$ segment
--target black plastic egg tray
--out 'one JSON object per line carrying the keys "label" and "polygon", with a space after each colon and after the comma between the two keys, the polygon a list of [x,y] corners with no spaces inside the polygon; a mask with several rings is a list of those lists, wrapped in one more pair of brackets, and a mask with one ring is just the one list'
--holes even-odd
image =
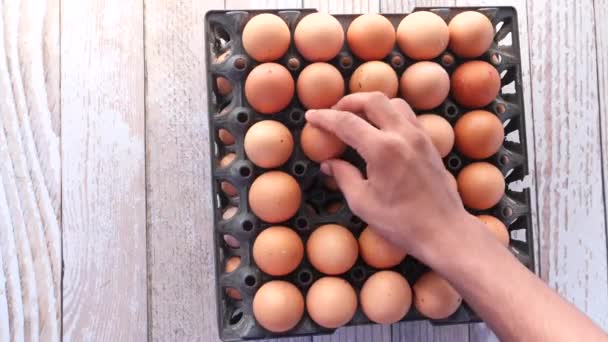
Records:
{"label": "black plastic egg tray", "polygon": [[[293,33],[299,20],[317,10],[307,9],[289,10],[250,10],[214,11],[208,12],[205,19],[206,37],[206,53],[210,141],[213,170],[211,187],[214,199],[214,225],[215,257],[219,334],[223,341],[231,341],[286,336],[326,334],[334,331],[315,324],[306,314],[297,326],[282,335],[269,332],[257,324],[252,312],[252,300],[257,289],[270,279],[285,279],[296,285],[305,295],[310,285],[323,275],[314,269],[305,258],[295,271],[285,277],[272,277],[262,272],[254,263],[251,252],[253,241],[262,230],[271,225],[260,220],[251,212],[247,199],[248,190],[255,177],[266,171],[250,162],[244,153],[243,142],[247,129],[257,121],[270,119],[280,121],[292,131],[296,143],[293,155],[280,169],[294,176],[303,190],[302,207],[293,218],[281,224],[297,230],[305,243],[310,233],[320,224],[335,223],[348,227],[357,238],[366,224],[351,213],[341,193],[326,189],[319,165],[306,158],[298,144],[305,111],[296,96],[284,111],[271,115],[257,114],[248,104],[244,94],[244,83],[249,71],[258,64],[245,53],[241,41],[242,30],[249,19],[258,13],[275,13],[284,19]],[[418,8],[414,10],[429,10],[439,15],[447,22],[458,13],[467,10],[476,10],[486,15],[497,29],[493,46],[479,58],[495,66],[501,76],[503,87],[497,99],[485,109],[498,115],[505,125],[505,136],[509,135],[499,152],[486,160],[499,168],[505,176],[507,184],[522,180],[528,174],[526,141],[517,13],[512,7],[458,8]],[[506,224],[510,232],[521,231],[516,239],[512,236],[509,248],[523,264],[534,272],[532,225],[529,190],[516,191],[507,189],[505,195],[496,206],[486,211],[470,211],[475,214],[487,213],[497,217]],[[329,62],[341,71],[347,85],[351,74],[362,62],[353,55],[346,44],[339,55]],[[287,53],[277,62],[287,67],[295,81],[303,68],[308,64],[292,43]],[[342,277],[351,283],[358,293],[366,278],[377,271],[359,259],[354,267]],[[428,268],[409,255],[395,270],[404,275],[412,285]],[[480,321],[475,313],[464,303],[455,313],[446,319],[430,322],[434,324],[460,324]],[[467,111],[449,98],[432,112],[441,115],[453,125],[460,116]],[[385,60],[400,76],[406,68],[416,62],[405,56],[396,46]],[[445,166],[455,175],[471,161],[454,150],[444,159]],[[443,66],[449,74],[464,61],[447,50],[434,61]],[[221,96],[217,88],[216,77],[224,77],[232,83],[233,88],[229,95]],[[225,147],[217,136],[220,128],[226,129],[235,137],[236,143]],[[233,198],[226,197],[220,189],[221,181],[226,181],[238,188],[238,196]],[[240,266],[231,273],[224,273],[225,261],[232,256],[240,256]],[[236,153],[236,159],[228,167],[220,169],[217,162],[228,152]],[[351,149],[342,156],[362,168],[365,164]],[[342,24],[346,33],[350,22],[358,15],[334,15]],[[238,207],[238,213],[228,220],[222,220],[222,213],[229,205]],[[371,323],[359,309],[349,325]],[[423,316],[413,307],[402,321],[424,320]],[[331,214],[324,208],[337,200],[344,205],[338,212]],[[383,14],[397,27],[402,18],[408,14]],[[226,288],[238,289],[243,300],[234,300],[226,295]],[[230,235],[239,241],[240,248],[231,248],[224,240],[224,235]]]}

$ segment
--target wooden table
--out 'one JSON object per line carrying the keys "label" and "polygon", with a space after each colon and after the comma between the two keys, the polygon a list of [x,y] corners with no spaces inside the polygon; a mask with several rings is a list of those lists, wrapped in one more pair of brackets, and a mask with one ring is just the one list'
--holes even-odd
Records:
{"label": "wooden table", "polygon": [[[571,1],[479,1],[321,0],[317,1],[159,0],[4,0],[0,8],[0,153],[0,341],[102,340],[106,341],[181,340],[216,341],[217,336],[213,263],[211,198],[208,187],[210,175],[204,55],[204,14],[209,9],[236,8],[286,8],[313,7],[334,13],[405,12],[417,6],[512,5],[519,10],[531,176],[526,182],[533,189],[536,244],[539,275],[603,327],[608,330],[608,269],[606,227],[607,213],[606,194],[608,114],[608,2],[587,0]],[[334,336],[291,339],[296,341],[487,341],[495,338],[483,324],[438,328],[425,323],[405,323],[388,326],[368,326],[340,329]]]}

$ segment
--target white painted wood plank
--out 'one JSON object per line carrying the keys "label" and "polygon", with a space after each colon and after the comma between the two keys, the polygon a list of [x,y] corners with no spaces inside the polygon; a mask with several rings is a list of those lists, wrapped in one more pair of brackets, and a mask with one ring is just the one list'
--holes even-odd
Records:
{"label": "white painted wood plank", "polygon": [[593,1],[556,1],[549,3],[528,0],[529,44],[530,49],[536,157],[536,172],[540,228],[540,271],[543,278],[562,295],[586,313],[604,329],[608,329],[608,293],[605,206],[602,187],[602,167],[600,141],[596,47],[594,24]]}
{"label": "white painted wood plank", "polygon": [[95,340],[100,341],[143,341],[147,339],[147,298],[146,251],[144,108],[143,2],[114,0],[102,1],[62,0],[61,5],[61,120],[62,178],[63,256],[65,267],[63,282],[63,339],[67,341]]}
{"label": "white painted wood plank", "polygon": [[302,0],[225,0],[224,3],[226,9],[285,9],[302,8]]}
{"label": "white painted wood plank", "polygon": [[49,50],[59,42],[49,38],[57,34],[58,26],[46,25],[58,12],[58,8],[50,8],[47,1],[21,0],[1,3],[0,8],[0,35],[3,39],[0,45],[0,161],[0,212],[2,216],[0,234],[0,253],[4,275],[3,292],[7,316],[0,316],[0,325],[9,327],[0,334],[9,333],[13,341],[58,341],[60,332],[61,293],[60,289],[61,263],[61,238],[58,214],[60,198],[60,161],[58,132],[53,127],[53,116],[47,102],[48,91],[58,95],[59,89],[58,84],[45,81],[45,73],[59,69],[58,60],[53,58],[43,59],[44,45]]}
{"label": "white painted wood plank", "polygon": [[146,108],[146,122],[147,194],[149,333],[151,341],[185,340],[189,341],[218,340],[214,267],[212,194],[209,188],[211,173],[206,95],[204,16],[207,9],[223,9],[223,0],[209,1],[169,1],[147,0],[145,8]]}
{"label": "white painted wood plank", "polygon": [[[604,1],[594,1],[595,21],[595,30],[597,51],[599,104],[600,114],[601,139],[602,145],[602,162],[604,179],[604,202],[608,197],[608,23],[606,19],[608,16],[608,2]],[[608,228],[605,229],[606,239],[608,240]],[[606,247],[608,250],[608,242],[607,240]],[[604,329],[608,330],[605,325]]]}
{"label": "white painted wood plank", "polygon": [[318,11],[336,14],[352,14],[375,13],[379,13],[380,9],[380,0],[340,0],[336,1],[326,0],[303,0],[303,8],[316,8]]}

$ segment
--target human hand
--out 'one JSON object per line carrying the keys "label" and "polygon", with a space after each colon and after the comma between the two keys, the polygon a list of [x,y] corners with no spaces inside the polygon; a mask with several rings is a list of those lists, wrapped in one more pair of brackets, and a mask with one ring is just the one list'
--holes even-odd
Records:
{"label": "human hand", "polygon": [[366,179],[352,164],[340,159],[332,159],[321,162],[321,171],[334,177],[345,197],[351,210],[387,239],[402,248],[425,263],[432,251],[443,247],[459,223],[469,222],[472,216],[467,213],[435,147],[418,122],[414,113],[403,99],[389,99],[380,92],[369,93],[359,93],[346,96],[330,109],[314,110],[306,112],[306,119],[313,125],[330,132],[355,149],[367,162]]}

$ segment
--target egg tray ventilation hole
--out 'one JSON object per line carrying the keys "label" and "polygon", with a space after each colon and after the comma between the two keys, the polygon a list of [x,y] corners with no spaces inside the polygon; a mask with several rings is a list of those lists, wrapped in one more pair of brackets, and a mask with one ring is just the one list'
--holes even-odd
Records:
{"label": "egg tray ventilation hole", "polygon": [[[261,221],[251,211],[247,200],[248,190],[254,179],[265,170],[255,165],[246,158],[243,146],[245,133],[249,127],[260,120],[271,119],[281,122],[291,130],[295,144],[291,158],[279,169],[294,176],[303,190],[302,206],[293,218],[280,224],[296,229],[305,243],[312,230],[321,224],[334,223],[348,227],[357,238],[366,224],[351,213],[341,193],[326,189],[318,165],[304,155],[298,143],[304,123],[304,108],[295,96],[287,109],[272,115],[257,114],[249,105],[244,94],[244,83],[249,72],[258,64],[245,53],[241,42],[242,30],[249,19],[258,13],[273,13],[285,19],[292,35],[299,20],[317,10],[307,9],[289,10],[253,10],[211,11],[205,16],[208,112],[211,150],[214,227],[216,282],[219,334],[224,341],[307,335],[328,334],[334,330],[320,327],[305,314],[297,326],[283,334],[269,332],[256,323],[252,311],[252,300],[257,289],[270,279],[285,279],[296,285],[304,295],[313,282],[323,276],[311,266],[306,257],[298,268],[286,277],[272,277],[263,273],[254,263],[251,252],[254,238],[270,224]],[[504,124],[506,140],[498,152],[486,160],[499,168],[505,177],[507,185],[523,180],[528,173],[528,161],[523,99],[520,48],[516,10],[511,7],[416,8],[415,10],[431,10],[448,22],[457,14],[466,10],[476,10],[486,15],[497,29],[491,49],[476,59],[486,61],[493,65],[501,76],[501,91],[497,99],[483,109],[496,113]],[[510,249],[525,266],[534,271],[533,236],[529,189],[511,190],[508,185],[505,194],[497,205],[487,211],[470,211],[474,214],[487,213],[500,219],[508,228],[511,235]],[[329,62],[341,72],[347,84],[351,74],[363,62],[354,56],[345,43],[339,54]],[[342,276],[359,292],[364,281],[377,270],[367,265],[359,258],[355,266]],[[410,256],[393,269],[404,275],[411,285],[429,268]],[[309,64],[298,52],[292,42],[286,54],[277,63],[287,66],[295,81],[301,70]],[[479,322],[479,317],[464,303],[455,313],[446,319],[430,321],[437,325]],[[432,111],[444,117],[453,125],[467,110],[449,98]],[[416,62],[405,56],[396,46],[384,61],[393,67],[399,78],[405,69]],[[454,174],[472,161],[454,150],[443,159],[446,167]],[[433,60],[443,66],[450,75],[464,61],[448,50]],[[231,273],[224,272],[225,261],[232,256],[239,256],[241,260],[239,267]],[[229,182],[238,190],[238,196],[229,198],[220,190],[220,182]],[[363,169],[365,162],[353,151],[349,149],[342,157]],[[220,94],[217,84],[217,77],[223,77],[233,85],[229,94]],[[235,144],[224,145],[217,136],[220,129],[228,130],[234,137]],[[227,168],[219,168],[218,162],[221,157],[230,152],[237,154],[235,160]],[[402,321],[426,320],[413,306]],[[359,15],[334,15],[347,31],[349,24]],[[349,325],[370,324],[359,308]],[[231,206],[238,207],[238,212],[228,220],[222,219],[223,210]],[[396,26],[407,14],[382,14]],[[343,204],[337,212],[331,214],[324,209],[330,202]],[[236,300],[225,294],[228,288],[238,290],[243,300]],[[238,248],[231,247],[226,241],[240,244]]]}

